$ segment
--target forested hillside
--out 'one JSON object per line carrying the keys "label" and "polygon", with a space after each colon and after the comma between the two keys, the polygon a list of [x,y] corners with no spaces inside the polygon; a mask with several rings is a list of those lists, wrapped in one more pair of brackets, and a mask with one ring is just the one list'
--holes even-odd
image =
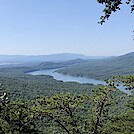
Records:
{"label": "forested hillside", "polygon": [[64,74],[66,74],[74,76],[79,76],[98,79],[103,79],[110,78],[114,75],[123,75],[134,74],[134,52],[131,53],[117,57],[109,59],[101,60],[90,60],[86,61],[86,62],[71,66],[70,67],[58,70],[57,72]]}
{"label": "forested hillside", "polygon": [[64,82],[55,80],[52,76],[44,75],[39,75],[35,76],[24,74],[23,72],[29,68],[24,68],[19,67],[21,68],[4,68],[0,69],[0,83],[2,83],[5,90],[3,90],[7,92],[10,94],[9,97],[14,100],[21,99],[23,100],[34,99],[39,96],[49,96],[62,92],[69,92],[73,94],[74,93],[86,93],[90,94],[91,92],[95,87],[94,85],[90,84],[81,84],[74,82]]}
{"label": "forested hillside", "polygon": [[[17,68],[4,68],[0,69],[0,109],[0,133],[3,134],[49,134],[47,133],[56,134],[67,134],[102,134],[100,133],[109,134],[130,134],[134,131],[132,125],[133,127],[133,95],[128,96],[128,95],[116,89],[114,83],[116,80],[116,86],[118,81],[123,81],[129,89],[133,88],[133,84],[134,79],[132,76],[126,77],[118,77],[108,81],[106,86],[101,85],[95,86],[91,84],[81,84],[74,82],[66,82],[58,81],[54,79],[50,76],[41,75],[35,76],[24,74],[25,71],[30,68],[24,67]],[[122,120],[124,125],[120,126],[122,124]]]}
{"label": "forested hillside", "polygon": [[74,60],[59,62],[44,62],[34,67],[34,68],[38,70],[39,69],[50,69],[61,68],[70,66],[74,65],[78,65],[77,64],[85,62],[87,60],[79,59],[74,59]]}
{"label": "forested hillside", "polygon": [[[0,134],[134,134],[134,46],[133,41],[128,41],[134,39],[134,32],[133,28],[134,18],[133,14],[129,15],[127,11],[134,13],[134,0],[1,0],[0,3],[0,51]],[[101,27],[109,18],[113,21]],[[111,15],[116,12],[115,17]],[[103,11],[102,15],[98,12]],[[123,52],[128,54],[121,55]]]}

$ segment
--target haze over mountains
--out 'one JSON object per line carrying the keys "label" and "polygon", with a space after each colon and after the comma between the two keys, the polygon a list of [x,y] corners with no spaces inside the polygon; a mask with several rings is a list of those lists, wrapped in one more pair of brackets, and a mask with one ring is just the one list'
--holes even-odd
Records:
{"label": "haze over mountains", "polygon": [[28,55],[30,56],[26,55],[0,55],[0,62],[44,62],[46,61],[49,62],[47,61],[51,62],[66,61],[77,59],[79,58],[80,59],[101,59],[110,58],[110,56],[86,56],[81,54],[67,53],[60,53],[60,54],[44,55]]}
{"label": "haze over mountains", "polygon": [[69,75],[74,76],[78,76],[91,78],[100,79],[110,78],[114,75],[127,75],[134,74],[134,52],[132,52],[127,54],[115,57],[103,57],[87,56],[79,54],[68,54],[70,53],[60,54],[47,55],[39,56],[0,56],[0,67],[17,67],[24,66],[24,67],[28,66],[30,67],[26,72],[37,70],[50,69],[57,69],[59,68],[58,72],[60,73]]}
{"label": "haze over mountains", "polygon": [[134,52],[133,52],[131,53],[130,53],[120,56],[109,59],[95,60],[88,60],[79,64],[75,65],[59,70],[58,71],[59,73],[66,74],[74,76],[82,76],[92,78],[103,79],[112,77],[114,75],[129,75],[134,74]]}

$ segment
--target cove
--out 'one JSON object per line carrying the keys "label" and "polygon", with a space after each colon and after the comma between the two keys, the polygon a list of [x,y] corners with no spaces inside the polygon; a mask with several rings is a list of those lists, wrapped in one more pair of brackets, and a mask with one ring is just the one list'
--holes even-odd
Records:
{"label": "cove", "polygon": [[[96,85],[101,84],[105,85],[106,84],[105,81],[98,80],[86,78],[84,77],[75,77],[67,75],[64,75],[56,72],[56,70],[59,70],[57,69],[49,69],[45,70],[40,70],[27,73],[27,74],[36,75],[48,75],[53,76],[54,79],[63,81],[64,82],[73,82],[84,83],[88,83]],[[122,86],[117,87],[122,91],[128,94],[131,94],[131,92],[127,90],[124,90],[126,89]]]}

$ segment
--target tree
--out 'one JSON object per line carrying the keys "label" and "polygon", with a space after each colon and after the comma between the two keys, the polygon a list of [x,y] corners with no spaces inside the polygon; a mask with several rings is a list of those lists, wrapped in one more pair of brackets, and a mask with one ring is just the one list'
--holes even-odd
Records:
{"label": "tree", "polygon": [[122,84],[123,84],[124,87],[125,85],[126,90],[130,90],[131,92],[131,93],[128,98],[129,98],[126,105],[126,109],[121,112],[121,113],[117,115],[113,115],[113,116],[114,117],[110,118],[108,131],[110,132],[108,133],[115,134],[115,133],[122,134],[133,134],[134,132],[134,126],[133,128],[134,120],[134,94],[133,90],[134,92],[134,75],[130,75],[128,76],[123,76],[113,77],[112,82],[113,80],[113,83],[117,85]]}
{"label": "tree", "polygon": [[109,111],[112,104],[111,101],[112,103],[113,96],[112,98],[112,93],[116,91],[115,88],[114,88],[110,86],[101,86],[97,89],[99,90],[94,91],[94,93],[92,99],[93,99],[92,104],[93,105],[92,108],[92,115],[91,113],[93,121],[91,122],[93,122],[92,125],[93,123],[92,128],[92,134],[97,134],[104,133],[105,129],[104,131],[104,123],[105,125],[108,121],[109,117]]}
{"label": "tree", "polygon": [[[51,131],[48,132],[50,133],[57,133],[78,134],[99,134],[103,133],[106,134],[110,134],[108,125],[112,122],[109,120],[114,120],[113,122],[117,123],[116,128],[119,123],[115,120],[112,117],[111,111],[114,107],[118,107],[117,104],[115,97],[116,91],[117,91],[116,87],[116,83],[114,83],[115,78],[112,80],[107,80],[107,85],[102,85],[100,86],[96,89],[94,89],[91,95],[86,95],[76,94],[72,95],[69,93],[64,94],[62,93],[49,97],[45,96],[44,98],[38,98],[33,104],[33,111],[38,114],[44,123],[43,124],[47,123],[46,120],[49,121],[49,127]],[[128,119],[128,124],[130,123]]]}
{"label": "tree", "polygon": [[[43,98],[39,98],[34,102],[35,106],[33,106],[33,111],[37,112],[38,116],[39,114],[41,119],[45,121],[47,118],[52,126],[51,131],[52,129],[51,133],[55,133],[57,132],[71,134],[81,134],[85,132],[84,123],[85,125],[85,119],[82,113],[88,111],[88,109],[85,109],[84,106],[88,99],[88,97],[84,95],[77,95],[79,94],[71,95],[70,93],[66,93],[66,94],[61,93],[50,97],[46,96]],[[44,123],[45,125],[45,122]]]}
{"label": "tree", "polygon": [[[39,119],[35,115],[31,108],[29,107],[27,103],[19,101],[10,101],[7,96],[7,93],[4,92],[0,97],[0,134],[36,134],[34,133],[39,134],[40,132],[36,127],[36,121]],[[2,89],[2,87],[0,87],[1,91]]]}
{"label": "tree", "polygon": [[[124,4],[123,3],[123,0],[97,0],[99,3],[105,5],[105,7],[103,11],[104,13],[104,15],[100,17],[100,22],[98,23],[102,24],[107,20],[109,19],[110,15],[114,12],[119,11],[117,10],[121,10],[120,5]],[[130,5],[131,10],[131,14],[134,10],[134,0],[126,0],[125,3],[129,5]]]}

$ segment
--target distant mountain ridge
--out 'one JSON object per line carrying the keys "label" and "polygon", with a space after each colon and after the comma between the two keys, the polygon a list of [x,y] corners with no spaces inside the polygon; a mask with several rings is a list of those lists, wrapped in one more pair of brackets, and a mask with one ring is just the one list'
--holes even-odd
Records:
{"label": "distant mountain ridge", "polygon": [[44,62],[34,67],[34,68],[38,70],[39,69],[53,69],[62,68],[70,66],[79,64],[84,62],[87,60],[79,59],[74,59],[76,60],[72,60],[61,62]]}
{"label": "distant mountain ridge", "polygon": [[59,73],[66,74],[74,76],[82,76],[90,78],[101,79],[109,78],[115,75],[123,75],[134,74],[134,52],[132,52],[130,53],[116,57],[110,59],[94,60],[88,60],[82,63],[75,65],[69,67],[64,69],[58,70]]}
{"label": "distant mountain ridge", "polygon": [[[63,68],[58,70],[59,73],[66,74],[74,76],[79,76],[98,79],[103,79],[112,77],[114,75],[119,75],[134,74],[134,52],[132,52],[127,54],[115,57],[92,57],[79,54],[67,54],[69,53],[63,54],[59,54],[40,56],[5,56],[0,56],[0,67],[13,67],[28,66],[30,67],[28,71],[34,70],[47,69],[52,69]],[[19,64],[17,65],[17,62],[23,62],[25,63]],[[10,62],[14,63],[12,64],[14,65],[10,65]],[[35,63],[29,63],[31,62],[37,62]],[[6,64],[5,65],[5,66],[2,65]]]}
{"label": "distant mountain ridge", "polygon": [[88,56],[80,54],[68,53],[59,53],[59,54],[43,55],[0,55],[0,62],[47,62],[45,61],[51,62],[66,61],[77,59],[79,58],[80,59],[100,59],[111,58],[111,56]]}

